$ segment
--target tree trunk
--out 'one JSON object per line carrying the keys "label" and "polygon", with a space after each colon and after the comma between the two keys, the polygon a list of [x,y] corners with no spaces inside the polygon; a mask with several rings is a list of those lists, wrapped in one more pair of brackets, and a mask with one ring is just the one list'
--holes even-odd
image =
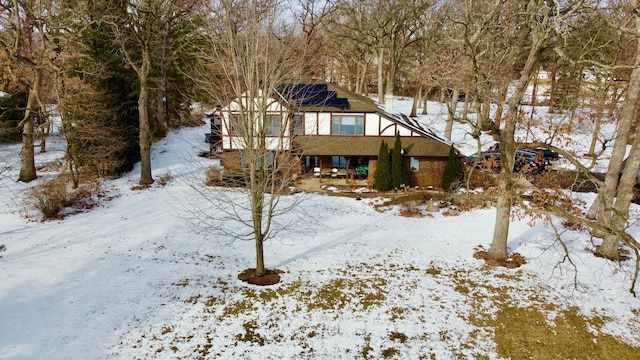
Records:
{"label": "tree trunk", "polygon": [[[472,105],[470,101],[471,97],[467,96],[468,92],[469,94],[468,87],[466,87],[464,91],[465,96],[464,101],[463,111],[462,115],[462,119],[466,121],[468,120],[468,114],[469,110]],[[478,99],[473,99],[476,100]]]}
{"label": "tree trunk", "polygon": [[[499,197],[497,201],[496,210],[496,215],[493,239],[488,254],[491,259],[505,259],[507,256],[507,243],[510,219],[511,201],[505,197]],[[506,185],[501,185],[501,188],[506,187]]]}
{"label": "tree trunk", "polygon": [[150,60],[150,53],[143,51],[143,62],[140,69],[139,79],[140,85],[140,92],[138,101],[139,121],[139,142],[141,161],[140,185],[145,185],[152,184],[154,181],[152,177],[150,153],[150,132],[148,110],[149,89],[148,80],[148,76],[151,63]]}
{"label": "tree trunk", "polygon": [[[535,75],[533,79],[532,93],[530,102],[532,107],[538,106],[537,105],[537,92],[539,80],[538,75],[539,71],[539,67],[535,72]],[[532,110],[531,114],[532,118],[534,113]]]}
{"label": "tree trunk", "polygon": [[32,117],[30,117],[23,123],[22,140],[22,148],[20,154],[21,162],[21,166],[19,174],[18,181],[25,182],[29,182],[37,178],[34,155],[34,121]]}
{"label": "tree trunk", "polygon": [[601,128],[602,117],[603,115],[602,109],[599,105],[594,116],[594,128],[592,132],[592,136],[588,152],[588,156],[594,157],[595,153],[596,144],[597,144]]}
{"label": "tree trunk", "polygon": [[156,95],[155,102],[156,108],[154,120],[153,132],[156,136],[160,137],[164,137],[167,135],[169,128],[168,105],[168,101],[166,91],[166,77],[161,76],[159,86]]}
{"label": "tree trunk", "polygon": [[551,71],[549,75],[549,78],[551,82],[550,88],[549,101],[548,111],[551,113],[554,113],[555,99],[556,95],[555,94],[557,90],[557,78],[556,80],[557,72],[557,61],[552,64],[551,65]]}
{"label": "tree trunk", "polygon": [[428,111],[428,92],[425,92],[424,96],[423,97],[423,108],[421,114],[423,115],[427,115]]}
{"label": "tree trunk", "polygon": [[416,117],[417,115],[417,104],[419,101],[419,94],[415,94],[413,100],[411,111],[409,116],[412,117]]}
{"label": "tree trunk", "polygon": [[249,165],[251,183],[249,187],[251,192],[250,196],[251,200],[252,222],[255,241],[256,255],[256,266],[255,275],[259,277],[266,274],[266,270],[264,262],[264,238],[263,223],[265,196],[265,188],[266,182],[264,165],[266,165],[265,157],[266,149],[262,140],[259,135],[258,138],[254,140],[260,143],[255,150],[247,150],[252,154],[247,157],[254,159]]}
{"label": "tree trunk", "polygon": [[[631,196],[617,188],[622,187],[622,178],[633,176],[635,179],[635,173],[631,174],[627,170],[618,183],[627,146],[628,135],[633,124],[640,93],[640,42],[636,46],[634,66],[620,113],[616,140],[615,140],[604,184],[596,201],[600,201],[598,221],[604,224],[611,224],[617,231],[619,226],[623,226],[620,211],[626,209],[626,216],[628,216],[628,207],[624,203],[624,199],[618,199],[614,208],[614,197],[619,196]],[[618,259],[619,255],[617,250],[618,240],[616,236],[606,236],[601,246],[602,250],[601,255],[613,259]],[[635,28],[640,30],[640,17],[635,16]],[[633,159],[633,152],[627,161],[627,168],[631,170],[630,163]]]}
{"label": "tree trunk", "polygon": [[616,193],[615,203],[611,212],[611,218],[609,223],[614,232],[606,235],[605,236],[601,245],[597,247],[596,252],[603,257],[614,260],[620,260],[620,254],[618,248],[620,240],[617,234],[624,232],[626,228],[629,217],[629,210],[631,202],[635,196],[634,187],[636,183],[636,178],[640,165],[640,142],[637,137],[634,142],[623,173],[621,177]]}
{"label": "tree trunk", "polygon": [[383,74],[384,62],[384,49],[380,47],[378,54],[378,84],[377,88],[378,92],[378,101],[383,104],[385,100],[384,95],[384,78]]}
{"label": "tree trunk", "polygon": [[41,129],[40,127],[40,133],[39,131],[40,139],[40,153],[46,153],[46,141],[47,135],[42,127]]}
{"label": "tree trunk", "polygon": [[451,140],[453,123],[454,121],[455,113],[457,106],[459,94],[459,90],[454,89],[451,99],[447,105],[448,111],[448,115],[447,120],[445,126],[445,130],[444,135],[446,139]]}
{"label": "tree trunk", "polygon": [[362,65],[362,69],[358,84],[360,88],[360,90],[359,94],[369,95],[368,94],[368,89],[366,84],[367,74],[368,67],[366,62],[365,61]]}
{"label": "tree trunk", "polygon": [[[501,157],[501,170],[499,175],[497,213],[493,238],[489,252],[490,257],[496,260],[507,259],[507,254],[508,231],[510,223],[509,213],[512,205],[510,196],[513,189],[513,171],[515,152],[515,130],[518,117],[518,107],[522,102],[526,90],[538,65],[539,53],[549,33],[540,33],[532,29],[531,42],[528,55],[512,94],[507,101],[507,111],[504,128],[499,137]],[[542,19],[549,20],[550,15],[546,14]],[[537,16],[531,13],[531,17]]]}
{"label": "tree trunk", "polygon": [[20,124],[22,127],[22,147],[20,155],[21,161],[21,166],[19,174],[18,181],[25,182],[29,182],[35,180],[37,176],[35,165],[34,142],[34,129],[35,125],[33,113],[40,87],[41,75],[40,71],[36,70],[32,89],[30,89],[24,117]]}
{"label": "tree trunk", "polygon": [[266,270],[264,262],[264,257],[263,240],[261,234],[256,233],[255,241],[256,249],[256,268],[255,275],[258,277],[262,276],[266,274]]}
{"label": "tree trunk", "polygon": [[160,74],[159,76],[157,93],[156,98],[156,109],[154,129],[154,135],[161,137],[165,137],[167,134],[169,129],[169,125],[167,89],[167,69],[170,64],[170,59],[168,59],[168,35],[170,30],[171,22],[166,22],[162,38],[162,46],[158,69]]}
{"label": "tree trunk", "polygon": [[505,103],[508,91],[509,84],[510,83],[506,82],[505,83],[501,89],[500,92],[499,97],[500,95],[500,100],[497,105],[497,109],[494,117],[494,121],[499,127],[501,123],[504,110],[504,103]]}

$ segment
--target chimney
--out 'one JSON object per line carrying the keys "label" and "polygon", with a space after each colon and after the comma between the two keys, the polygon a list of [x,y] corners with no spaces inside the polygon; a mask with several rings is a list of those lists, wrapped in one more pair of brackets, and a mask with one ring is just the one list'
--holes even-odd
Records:
{"label": "chimney", "polygon": [[386,93],[385,96],[385,111],[390,114],[394,113],[393,112],[393,103],[394,97],[392,93]]}

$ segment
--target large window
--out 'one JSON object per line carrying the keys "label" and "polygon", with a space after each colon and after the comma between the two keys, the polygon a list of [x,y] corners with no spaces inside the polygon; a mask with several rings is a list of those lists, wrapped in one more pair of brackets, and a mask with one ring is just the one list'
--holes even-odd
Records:
{"label": "large window", "polygon": [[333,115],[332,120],[332,134],[337,135],[364,135],[364,116],[360,115]]}
{"label": "large window", "polygon": [[282,119],[280,115],[266,115],[264,120],[265,134],[267,136],[281,136],[281,131]]}

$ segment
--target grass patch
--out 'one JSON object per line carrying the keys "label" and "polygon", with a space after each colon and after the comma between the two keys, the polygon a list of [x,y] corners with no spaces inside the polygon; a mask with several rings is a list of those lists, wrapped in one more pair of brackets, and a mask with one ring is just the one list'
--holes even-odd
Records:
{"label": "grass patch", "polygon": [[578,313],[578,309],[572,308],[562,311],[553,319],[549,321],[547,312],[537,309],[505,306],[498,311],[494,321],[490,321],[488,325],[495,327],[495,338],[499,356],[506,358],[541,359],[637,359],[640,349],[634,348],[610,335],[600,332],[603,322],[598,316],[590,319]]}
{"label": "grass patch", "polygon": [[[474,269],[445,267],[435,264],[395,264],[379,259],[371,263],[353,263],[341,267],[288,275],[286,282],[268,288],[252,287],[215,278],[204,289],[198,281],[180,280],[172,285],[190,294],[180,301],[179,307],[187,309],[183,313],[201,317],[185,321],[165,324],[133,341],[129,345],[149,354],[159,349],[172,352],[175,358],[217,356],[223,354],[239,358],[248,355],[237,350],[255,347],[273,347],[272,355],[276,355],[281,346],[298,349],[299,357],[327,358],[327,344],[341,344],[338,340],[345,337],[355,339],[354,343],[332,350],[331,355],[346,358],[418,358],[431,359],[436,358],[467,359],[487,359],[495,357],[517,359],[634,359],[639,350],[604,331],[612,320],[595,313],[587,316],[565,303],[567,299],[555,298],[553,290],[535,283],[535,277],[523,271],[483,266]],[[390,329],[384,332],[374,331],[368,326],[379,326]],[[459,324],[452,328],[446,324],[450,320]],[[637,329],[640,323],[629,323],[630,328]]]}

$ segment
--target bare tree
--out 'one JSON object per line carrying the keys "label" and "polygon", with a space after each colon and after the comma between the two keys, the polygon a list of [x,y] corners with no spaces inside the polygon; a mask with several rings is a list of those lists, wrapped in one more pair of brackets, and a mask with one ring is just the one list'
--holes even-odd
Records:
{"label": "bare tree", "polygon": [[[300,59],[305,50],[304,41],[292,31],[290,24],[280,22],[278,1],[238,0],[223,0],[212,3],[208,12],[216,16],[205,20],[208,45],[206,54],[201,60],[198,75],[201,86],[217,104],[224,104],[222,115],[225,126],[222,130],[228,140],[225,148],[233,148],[239,151],[222,154],[223,164],[231,165],[234,160],[239,166],[239,170],[232,171],[224,167],[222,181],[236,177],[242,179],[241,198],[237,198],[234,191],[216,191],[212,194],[204,194],[218,212],[227,214],[221,223],[205,216],[201,221],[206,223],[208,231],[216,231],[229,234],[235,238],[251,239],[255,242],[256,254],[255,277],[259,278],[267,274],[264,259],[264,242],[273,237],[281,227],[287,226],[276,221],[278,214],[290,211],[297,202],[296,198],[282,199],[282,195],[287,193],[292,177],[300,171],[300,164],[295,155],[292,143],[292,112],[282,106],[281,100],[286,100],[287,94],[279,85],[294,82],[302,76]],[[240,229],[232,224],[241,224]]]}
{"label": "bare tree", "polygon": [[159,44],[165,44],[157,41],[158,34],[166,34],[165,22],[169,20],[164,17],[166,11],[171,12],[174,8],[169,0],[133,0],[127,2],[123,9],[115,9],[114,13],[104,18],[111,26],[115,40],[119,45],[122,55],[127,64],[135,71],[138,79],[138,92],[139,141],[141,170],[139,184],[146,185],[153,183],[151,168],[150,149],[151,144],[150,109],[151,80],[153,67],[153,58]]}
{"label": "bare tree", "polygon": [[428,13],[434,2],[425,0],[393,1],[344,0],[337,2],[331,21],[331,33],[340,39],[365,44],[371,53],[376,54],[378,71],[377,80],[379,102],[387,96],[392,97],[395,89],[398,71],[406,56],[408,48],[420,40],[421,31],[430,17]]}
{"label": "bare tree", "polygon": [[19,126],[22,130],[21,166],[18,181],[28,182],[37,178],[34,156],[35,119],[36,113],[46,111],[40,96],[42,86],[45,79],[45,74],[49,69],[50,59],[54,56],[47,44],[47,37],[46,16],[49,6],[48,1],[23,1],[14,0],[2,4],[2,15],[0,15],[0,27],[4,29],[0,41],[0,49],[3,53],[3,57],[11,62],[7,68],[13,81],[22,87],[28,89],[29,93],[24,118],[20,121]]}
{"label": "bare tree", "polygon": [[72,183],[73,188],[77,188],[81,182],[93,179],[98,177],[111,175],[114,169],[118,168],[122,162],[119,155],[128,146],[121,133],[126,131],[114,121],[112,109],[108,108],[103,100],[110,96],[86,83],[66,81],[65,86],[58,89],[58,106],[62,119],[62,132],[67,143],[66,152],[67,173]]}
{"label": "bare tree", "polygon": [[634,0],[629,2],[628,12],[630,16],[628,23],[623,25],[621,29],[635,37],[636,41],[636,52],[629,83],[626,91],[624,100],[619,115],[619,122],[616,136],[605,180],[597,200],[599,204],[598,221],[602,224],[608,226],[612,231],[603,234],[604,241],[598,248],[598,253],[607,258],[614,259],[620,259],[618,245],[622,238],[620,234],[625,231],[627,221],[629,217],[629,209],[630,203],[634,196],[633,188],[636,182],[636,175],[640,166],[640,142],[635,135],[625,168],[622,167],[629,140],[629,134],[636,117],[640,95],[640,37],[640,17],[637,12],[638,2]]}
{"label": "bare tree", "polygon": [[[507,258],[507,242],[512,205],[518,194],[515,184],[517,175],[514,171],[516,149],[518,145],[515,137],[516,127],[521,121],[519,110],[529,83],[537,74],[542,50],[549,45],[551,39],[580,6],[580,2],[573,2],[563,7],[557,2],[538,0],[530,0],[518,2],[488,1],[455,1],[451,3],[449,19],[456,28],[459,40],[458,51],[462,53],[464,60],[457,74],[467,74],[465,88],[467,97],[471,97],[476,105],[476,122],[471,123],[476,137],[482,131],[489,130],[496,141],[500,143],[501,170],[497,180],[499,186],[496,218],[493,239],[487,256],[498,261]],[[504,119],[496,118],[490,120],[488,108],[490,103],[504,104],[506,108]],[[506,99],[506,84],[512,84],[511,91]]]}

